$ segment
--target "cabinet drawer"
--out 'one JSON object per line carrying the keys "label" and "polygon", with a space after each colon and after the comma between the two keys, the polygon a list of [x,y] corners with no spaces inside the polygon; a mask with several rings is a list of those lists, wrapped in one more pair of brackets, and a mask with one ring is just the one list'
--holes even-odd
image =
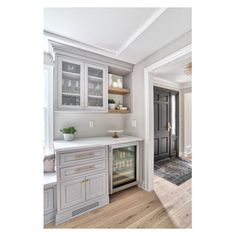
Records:
{"label": "cabinet drawer", "polygon": [[102,148],[98,149],[92,149],[84,151],[80,151],[71,153],[66,153],[60,154],[60,167],[65,166],[82,163],[99,159],[104,158],[105,158],[106,153],[105,152],[105,148]]}
{"label": "cabinet drawer", "polygon": [[79,164],[75,166],[62,168],[60,170],[60,176],[61,180],[64,180],[82,175],[94,172],[96,171],[105,170],[106,166],[106,162],[105,160],[101,160],[101,161],[94,162],[83,164]]}

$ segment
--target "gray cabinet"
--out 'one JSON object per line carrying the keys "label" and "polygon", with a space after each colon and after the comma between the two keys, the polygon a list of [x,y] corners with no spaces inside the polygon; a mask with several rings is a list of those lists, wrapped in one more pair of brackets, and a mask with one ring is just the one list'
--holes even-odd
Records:
{"label": "gray cabinet", "polygon": [[51,222],[55,220],[56,206],[56,185],[51,185],[49,186],[45,186],[44,189],[44,224],[50,223]]}
{"label": "gray cabinet", "polygon": [[54,84],[54,88],[55,110],[60,110],[87,111],[107,111],[108,85],[107,81],[108,71],[108,67],[106,66],[80,59],[74,59],[76,58],[60,55],[56,55],[55,71]]}
{"label": "gray cabinet", "polygon": [[108,162],[107,147],[102,148],[83,149],[76,151],[56,152],[57,164],[57,205],[56,224],[61,223],[71,218],[92,210],[109,203],[108,188]]}
{"label": "gray cabinet", "polygon": [[61,209],[64,209],[68,207],[73,206],[80,203],[85,201],[85,178],[83,177],[84,178],[79,178],[74,180],[68,181],[61,183]]}
{"label": "gray cabinet", "polygon": [[107,178],[108,178],[106,173],[105,172],[101,172],[101,173],[90,175],[86,177],[86,200],[90,200],[103,195],[106,194],[107,194],[108,189],[107,182]]}

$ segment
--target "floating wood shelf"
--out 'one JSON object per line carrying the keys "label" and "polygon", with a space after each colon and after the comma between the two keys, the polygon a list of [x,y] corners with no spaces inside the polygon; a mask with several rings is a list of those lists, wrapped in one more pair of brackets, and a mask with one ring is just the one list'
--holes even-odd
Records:
{"label": "floating wood shelf", "polygon": [[108,89],[108,93],[113,94],[123,95],[131,93],[130,92],[130,90],[125,88],[121,88],[109,87]]}
{"label": "floating wood shelf", "polygon": [[109,113],[130,113],[130,111],[128,110],[121,110],[115,109],[117,110],[109,110]]}

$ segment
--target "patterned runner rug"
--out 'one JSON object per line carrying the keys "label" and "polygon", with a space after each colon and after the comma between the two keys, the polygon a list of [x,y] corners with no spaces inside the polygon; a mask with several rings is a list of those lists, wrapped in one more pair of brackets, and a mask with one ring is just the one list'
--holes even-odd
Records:
{"label": "patterned runner rug", "polygon": [[167,180],[177,185],[179,185],[183,183],[192,177],[192,165],[191,161],[184,160],[179,158],[171,158],[166,159],[158,161],[154,161],[154,174]]}

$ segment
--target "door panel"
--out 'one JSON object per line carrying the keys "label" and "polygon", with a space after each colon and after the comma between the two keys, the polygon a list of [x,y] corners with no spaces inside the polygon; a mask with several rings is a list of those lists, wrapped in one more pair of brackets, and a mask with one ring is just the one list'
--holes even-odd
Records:
{"label": "door panel", "polygon": [[61,207],[62,209],[76,205],[85,201],[85,178],[81,178],[69,181],[68,181],[61,183]]}
{"label": "door panel", "polygon": [[154,145],[154,160],[158,160],[169,157],[178,155],[178,97],[178,92],[159,88],[154,86]]}
{"label": "door panel", "polygon": [[49,188],[51,189],[44,190],[44,212],[49,212],[53,210],[54,206],[53,201],[54,190],[53,188]]}
{"label": "door panel", "polygon": [[83,83],[83,63],[72,59],[61,57],[59,57],[58,62],[58,108],[80,109],[83,105],[83,90],[84,92]]}
{"label": "door panel", "polygon": [[169,92],[161,91],[156,87],[154,87],[154,156],[155,160],[157,160],[171,156],[170,155],[169,151],[170,135],[168,129],[168,124],[170,115],[169,112],[170,105]]}
{"label": "door panel", "polygon": [[106,109],[107,91],[107,78],[106,73],[107,75],[106,68],[104,68],[106,67],[89,64],[85,64],[86,83],[85,87],[86,93],[86,102],[87,109],[91,109],[102,110]]}
{"label": "door panel", "polygon": [[103,173],[95,174],[91,175],[86,177],[86,200],[88,200],[101,196],[105,194],[107,194],[108,190],[107,179],[107,175],[105,172],[101,172]]}
{"label": "door panel", "polygon": [[158,115],[159,113],[159,130],[163,130],[165,131],[168,124],[168,117],[169,111],[168,113],[169,104],[158,104],[159,108]]}

